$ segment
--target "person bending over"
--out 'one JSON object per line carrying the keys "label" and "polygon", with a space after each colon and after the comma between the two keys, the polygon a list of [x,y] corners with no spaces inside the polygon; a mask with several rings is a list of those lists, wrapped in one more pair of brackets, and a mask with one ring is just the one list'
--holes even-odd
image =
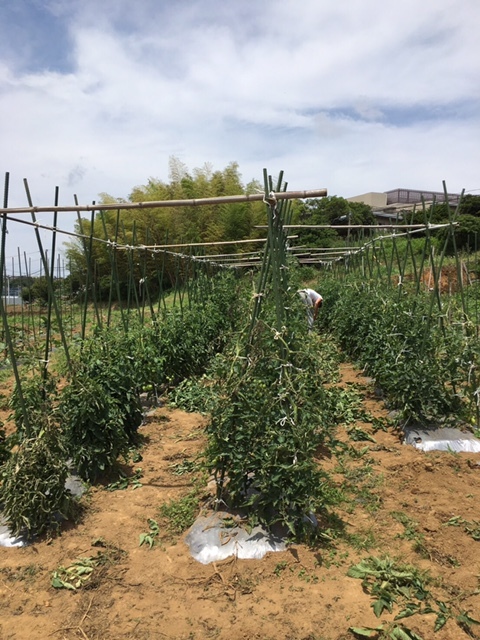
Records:
{"label": "person bending over", "polygon": [[309,331],[313,329],[313,325],[317,317],[319,310],[323,303],[323,297],[319,293],[312,289],[306,288],[298,291],[298,292],[305,304],[307,309],[307,318]]}

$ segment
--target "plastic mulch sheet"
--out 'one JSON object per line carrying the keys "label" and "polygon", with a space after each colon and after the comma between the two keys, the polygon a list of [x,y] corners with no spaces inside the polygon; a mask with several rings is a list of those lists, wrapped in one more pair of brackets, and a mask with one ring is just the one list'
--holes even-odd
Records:
{"label": "plastic mulch sheet", "polygon": [[21,547],[27,544],[26,538],[23,536],[13,537],[8,527],[5,523],[4,519],[0,517],[0,546],[5,547]]}
{"label": "plastic mulch sheet", "polygon": [[266,531],[263,527],[257,526],[248,531],[242,524],[241,519],[234,516],[230,513],[219,511],[207,516],[199,516],[186,535],[185,542],[189,546],[192,557],[203,564],[222,560],[234,555],[240,559],[259,559],[269,552],[284,551],[287,547],[285,529],[279,529],[273,532]]}
{"label": "plastic mulch sheet", "polygon": [[429,429],[409,428],[405,428],[405,436],[404,443],[412,445],[418,449],[425,451],[430,451],[437,450],[444,451],[480,453],[480,440],[471,433],[462,431],[455,428],[435,428]]}

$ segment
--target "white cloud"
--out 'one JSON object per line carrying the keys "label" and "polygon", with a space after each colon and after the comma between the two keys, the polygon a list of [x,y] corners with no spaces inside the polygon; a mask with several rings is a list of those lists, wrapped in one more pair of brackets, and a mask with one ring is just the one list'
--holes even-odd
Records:
{"label": "white cloud", "polygon": [[[165,1],[87,0],[19,0],[25,43],[36,29],[35,42],[48,43],[49,21],[71,46],[60,52],[53,44],[47,64],[38,69],[31,47],[10,48],[0,63],[0,146],[3,171],[11,171],[10,206],[25,205],[22,179],[28,176],[35,204],[51,204],[55,185],[59,185],[62,204],[72,203],[74,189],[82,203],[92,202],[102,191],[121,198],[152,176],[168,180],[168,157],[175,154],[192,169],[210,161],[217,170],[237,160],[245,181],[261,177],[264,165],[274,175],[282,168],[292,190],[327,187],[332,194],[345,195],[400,186],[436,189],[444,178],[451,189],[479,188],[480,98],[480,47],[476,38],[480,25],[477,0],[405,0],[401,4],[376,0],[305,0],[300,4],[295,0],[233,0],[227,3],[216,0]],[[12,224],[8,241],[11,254],[20,243],[35,248],[23,229]],[[1,34],[8,39],[10,15],[0,8]],[[28,25],[29,4],[43,21]]]}

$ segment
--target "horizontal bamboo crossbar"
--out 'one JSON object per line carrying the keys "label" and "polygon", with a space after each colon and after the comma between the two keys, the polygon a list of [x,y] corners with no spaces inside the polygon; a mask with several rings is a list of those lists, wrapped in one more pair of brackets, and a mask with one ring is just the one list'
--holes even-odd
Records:
{"label": "horizontal bamboo crossbar", "polygon": [[264,193],[247,194],[217,197],[193,199],[152,201],[133,203],[116,203],[66,206],[40,206],[13,208],[0,208],[0,214],[37,213],[62,212],[78,212],[139,209],[150,208],[189,207],[261,201],[271,204],[278,200],[305,199],[327,196],[327,189],[318,189],[303,191],[290,191],[270,193],[266,200]]}
{"label": "horizontal bamboo crossbar", "polygon": [[338,252],[340,251],[329,251],[320,253],[312,252],[307,252],[305,251],[299,254],[295,254],[295,257],[298,258],[302,256],[306,256],[311,257],[317,259],[321,259],[326,256],[345,256],[352,255],[356,253],[356,251]]}
{"label": "horizontal bamboo crossbar", "polygon": [[244,262],[240,263],[226,264],[225,266],[230,268],[251,267],[258,267],[262,264],[259,262]]}
{"label": "horizontal bamboo crossbar", "polygon": [[318,253],[334,251],[341,252],[352,252],[362,248],[361,246],[336,247],[312,247],[299,246],[295,247],[288,247],[287,250],[293,253],[298,251],[303,252],[307,251],[314,252],[320,252]]}
{"label": "horizontal bamboo crossbar", "polygon": [[216,258],[212,256],[212,259],[208,259],[206,260],[200,259],[200,261],[207,262],[225,263],[226,264],[232,262],[241,262],[253,260],[254,261],[260,260],[263,257],[259,255],[248,255],[244,257],[240,254],[235,254],[230,257]]}
{"label": "horizontal bamboo crossbar", "polygon": [[[440,228],[448,225],[451,223],[445,224],[436,224],[429,223],[425,224],[385,224],[367,225],[369,224],[361,225],[330,225],[326,224],[318,225],[284,225],[284,229],[341,229],[345,230],[352,229],[375,229],[377,230],[392,229],[406,230],[411,229],[421,229],[425,228],[432,229]],[[264,229],[269,228],[265,225],[257,225],[253,228]],[[454,225],[459,223],[452,222]]]}
{"label": "horizontal bamboo crossbar", "polygon": [[212,254],[198,255],[195,257],[199,260],[207,260],[222,258],[230,259],[231,258],[242,258],[252,256],[257,256],[259,253],[259,251],[254,251],[250,252],[241,252],[226,254]]}
{"label": "horizontal bamboo crossbar", "polygon": [[[153,251],[173,248],[194,247],[198,247],[222,245],[230,245],[256,243],[265,243],[268,238],[264,238],[260,239],[248,239],[228,241],[203,242],[193,243],[172,244],[160,245],[147,245],[125,246],[117,246],[118,249],[128,249],[149,250]],[[293,236],[288,236],[287,239],[295,239],[299,237],[295,235]]]}

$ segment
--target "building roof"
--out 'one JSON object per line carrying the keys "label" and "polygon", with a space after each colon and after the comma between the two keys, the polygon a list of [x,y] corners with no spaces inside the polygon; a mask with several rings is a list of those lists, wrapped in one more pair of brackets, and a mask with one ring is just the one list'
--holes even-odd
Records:
{"label": "building roof", "polygon": [[[347,198],[347,201],[356,202],[361,202],[372,207],[373,213],[379,218],[395,218],[400,210],[412,210],[415,206],[424,202],[428,204],[435,202],[443,204],[446,200],[444,192],[426,191],[402,188],[398,188],[384,192],[371,192]],[[449,194],[447,196],[449,205],[454,207],[458,205],[460,198],[460,194]]]}
{"label": "building roof", "polygon": [[460,194],[447,194],[447,199],[444,192],[427,191],[401,188],[395,189],[384,192],[387,196],[387,205],[394,204],[410,204],[421,203],[423,200],[431,202],[435,201],[439,203],[445,202],[448,199],[449,204],[458,204],[460,198]]}

